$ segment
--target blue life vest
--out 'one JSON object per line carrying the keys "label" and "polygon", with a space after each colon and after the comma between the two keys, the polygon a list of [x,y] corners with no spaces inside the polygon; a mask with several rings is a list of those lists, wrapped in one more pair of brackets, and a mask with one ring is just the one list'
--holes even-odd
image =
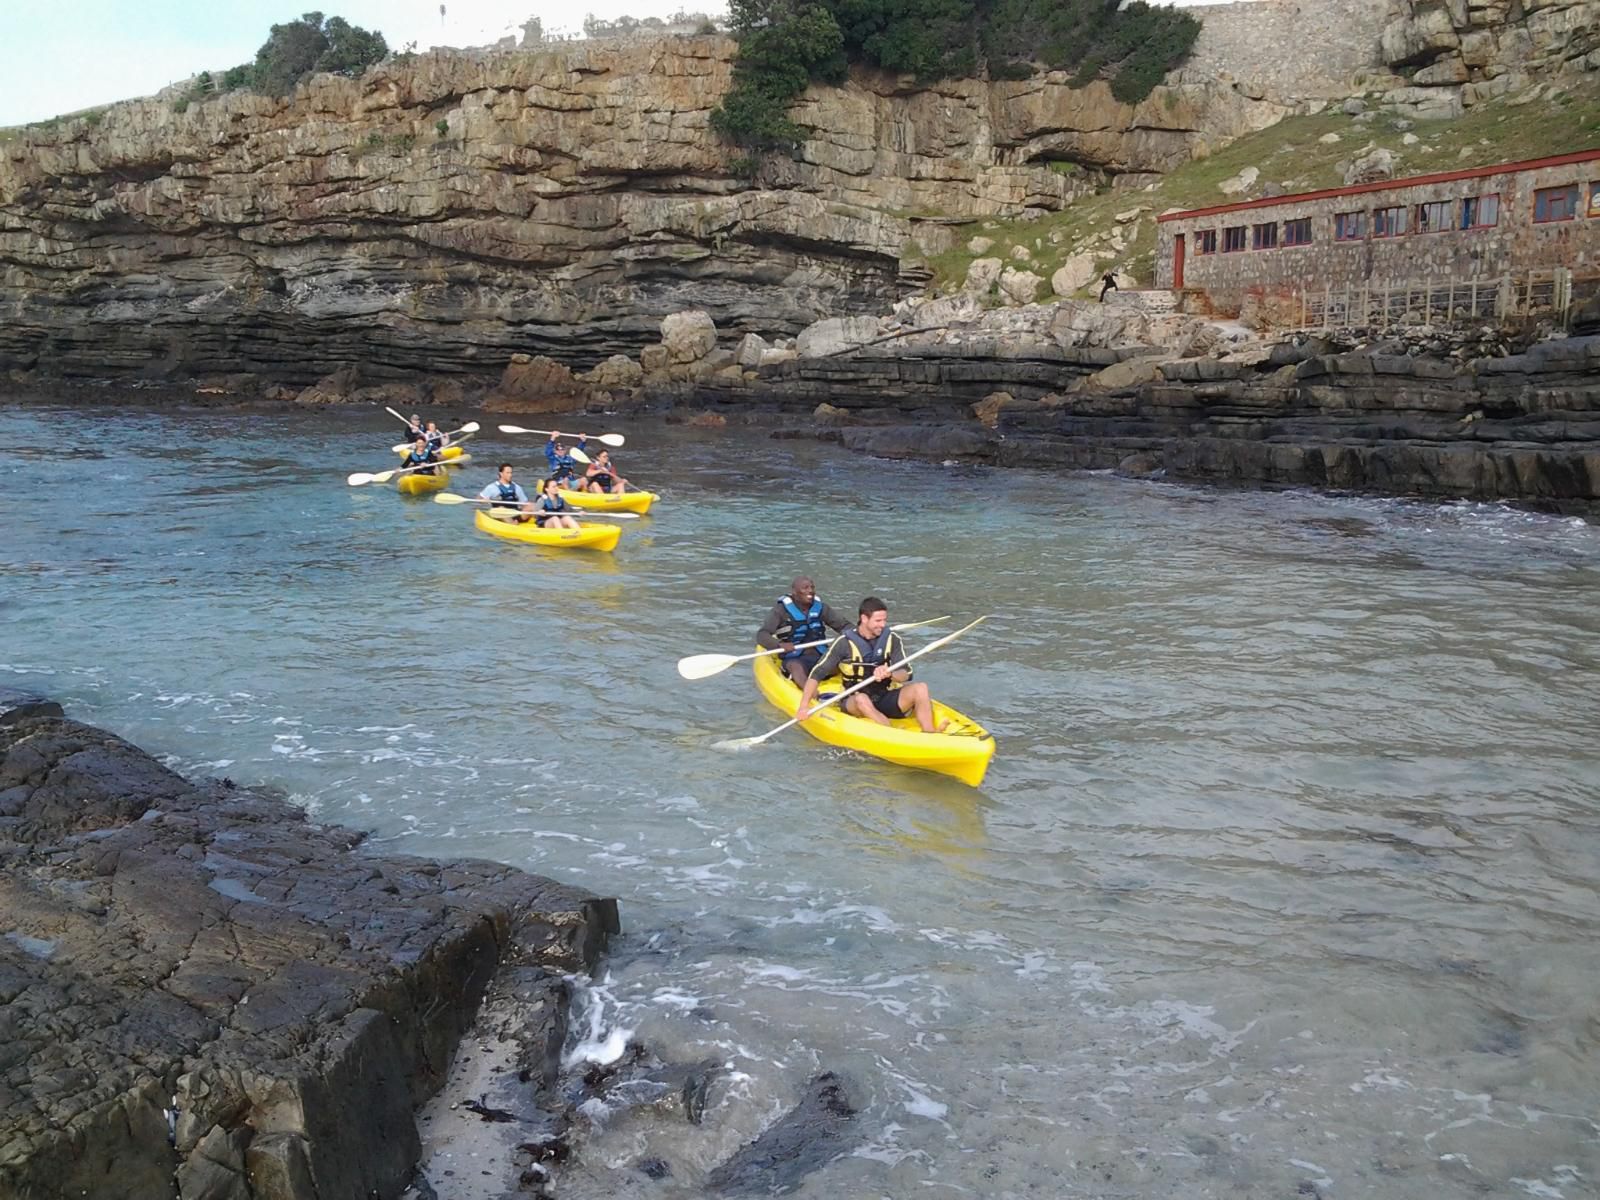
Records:
{"label": "blue life vest", "polygon": [[519,503],[517,492],[517,485],[502,483],[495,481],[499,494],[499,501],[504,504],[514,504]]}
{"label": "blue life vest", "polygon": [[414,474],[436,474],[431,464],[436,462],[437,460],[431,457],[431,452],[420,455],[413,449],[408,455],[404,465],[408,467],[422,466],[424,464],[430,464],[422,469],[410,472]]}
{"label": "blue life vest", "polygon": [[557,496],[553,498],[548,495],[544,495],[541,501],[541,505],[544,511],[551,512],[563,512],[568,510],[568,506],[563,497]]}
{"label": "blue life vest", "polygon": [[[828,632],[822,616],[825,607],[820,598],[814,597],[808,610],[801,610],[791,596],[785,595],[779,601],[786,611],[790,621],[790,635],[783,639],[798,645],[828,638]],[[779,656],[785,661],[796,659],[815,651],[795,650]]]}
{"label": "blue life vest", "polygon": [[[847,686],[854,686],[870,678],[878,665],[892,665],[888,656],[893,636],[892,629],[887,626],[881,635],[870,641],[864,638],[853,628],[842,635],[848,653],[839,666],[839,673]],[[877,694],[892,687],[893,683],[885,683],[863,690]]]}

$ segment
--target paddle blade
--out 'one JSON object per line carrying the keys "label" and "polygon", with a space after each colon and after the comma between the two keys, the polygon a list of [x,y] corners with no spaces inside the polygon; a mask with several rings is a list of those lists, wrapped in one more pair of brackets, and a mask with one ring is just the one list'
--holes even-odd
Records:
{"label": "paddle blade", "polygon": [[474,421],[464,425],[456,432],[461,433],[476,433],[481,427],[479,423]]}
{"label": "paddle blade", "polygon": [[365,485],[373,481],[374,477],[371,473],[361,472],[355,472],[347,476],[347,485],[354,487]]}
{"label": "paddle blade", "polygon": [[404,443],[391,446],[391,451],[397,453],[404,453],[412,448],[413,443]]}
{"label": "paddle blade", "polygon": [[592,460],[588,457],[586,453],[575,447],[567,451],[575,461],[584,464],[589,464]]}
{"label": "paddle blade", "polygon": [[380,484],[389,482],[398,472],[398,470],[388,470],[371,475],[371,482]]}
{"label": "paddle blade", "polygon": [[722,672],[740,661],[738,657],[724,654],[702,654],[681,658],[676,665],[681,678],[691,680],[703,679]]}
{"label": "paddle blade", "polygon": [[515,425],[505,424],[497,425],[498,432],[509,434],[519,434],[538,433],[543,431],[534,430]]}
{"label": "paddle blade", "polygon": [[606,434],[597,435],[596,440],[614,448],[619,448],[625,445],[625,439],[624,435],[608,433]]}
{"label": "paddle blade", "polygon": [[721,751],[736,752],[746,750],[760,744],[766,740],[765,736],[758,736],[717,741],[710,748]]}
{"label": "paddle blade", "polygon": [[460,505],[474,502],[470,498],[447,492],[434,493],[432,498],[434,503],[445,505]]}

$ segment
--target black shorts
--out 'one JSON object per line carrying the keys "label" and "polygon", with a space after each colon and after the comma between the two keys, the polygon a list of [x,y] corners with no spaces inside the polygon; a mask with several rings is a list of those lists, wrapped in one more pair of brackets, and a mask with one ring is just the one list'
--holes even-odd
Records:
{"label": "black shorts", "polygon": [[880,714],[891,719],[900,719],[906,715],[899,704],[899,689],[888,688],[877,692],[869,689],[859,694],[875,707]]}
{"label": "black shorts", "polygon": [[596,484],[607,490],[614,486],[615,481],[613,476],[606,474],[596,474],[589,477],[589,482]]}

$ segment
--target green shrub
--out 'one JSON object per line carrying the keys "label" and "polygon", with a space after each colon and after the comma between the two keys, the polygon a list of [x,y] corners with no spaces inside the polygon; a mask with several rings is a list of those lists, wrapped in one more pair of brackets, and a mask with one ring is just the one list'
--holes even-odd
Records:
{"label": "green shrub", "polygon": [[354,76],[387,56],[388,48],[382,34],[351,25],[341,17],[324,18],[321,12],[308,12],[297,20],[273,25],[269,37],[257,52],[249,84],[253,89],[272,95],[286,95],[304,78],[320,71]]}
{"label": "green shrub", "polygon": [[443,138],[447,136],[449,132],[449,125],[448,120],[444,118],[440,118],[435,123],[434,127],[439,138]]}
{"label": "green shrub", "polygon": [[188,95],[183,95],[174,101],[172,107],[173,112],[180,114],[186,112],[190,105],[190,99]]}

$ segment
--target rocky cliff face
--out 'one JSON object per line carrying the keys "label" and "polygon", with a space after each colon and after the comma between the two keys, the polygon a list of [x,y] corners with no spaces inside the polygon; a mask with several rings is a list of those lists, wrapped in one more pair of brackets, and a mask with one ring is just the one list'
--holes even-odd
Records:
{"label": "rocky cliff face", "polygon": [[1424,118],[1458,116],[1462,108],[1562,77],[1600,70],[1600,0],[1391,0],[1390,18],[1381,32],[1380,47],[1384,62],[1404,75],[1403,86],[1386,94],[1386,98],[1408,103]]}
{"label": "rocky cliff face", "polygon": [[188,375],[246,371],[304,383],[354,361],[375,377],[497,370],[511,352],[542,353],[581,366],[654,340],[664,313],[704,308],[726,332],[790,333],[823,315],[885,308],[921,280],[905,263],[946,245],[948,222],[1051,210],[1110,176],[1145,178],[1283,115],[1283,107],[1210,84],[1163,88],[1137,108],[1116,103],[1103,85],[1072,90],[1061,75],[1005,84],[958,80],[926,89],[878,75],[806,95],[796,117],[813,132],[799,152],[744,178],[708,120],[730,80],[734,43],[711,36],[626,44],[582,43],[554,50],[436,53],[382,66],[358,80],[317,77],[286,101],[236,94],[176,112],[166,100],[137,101],[0,144],[0,367],[66,375]]}

